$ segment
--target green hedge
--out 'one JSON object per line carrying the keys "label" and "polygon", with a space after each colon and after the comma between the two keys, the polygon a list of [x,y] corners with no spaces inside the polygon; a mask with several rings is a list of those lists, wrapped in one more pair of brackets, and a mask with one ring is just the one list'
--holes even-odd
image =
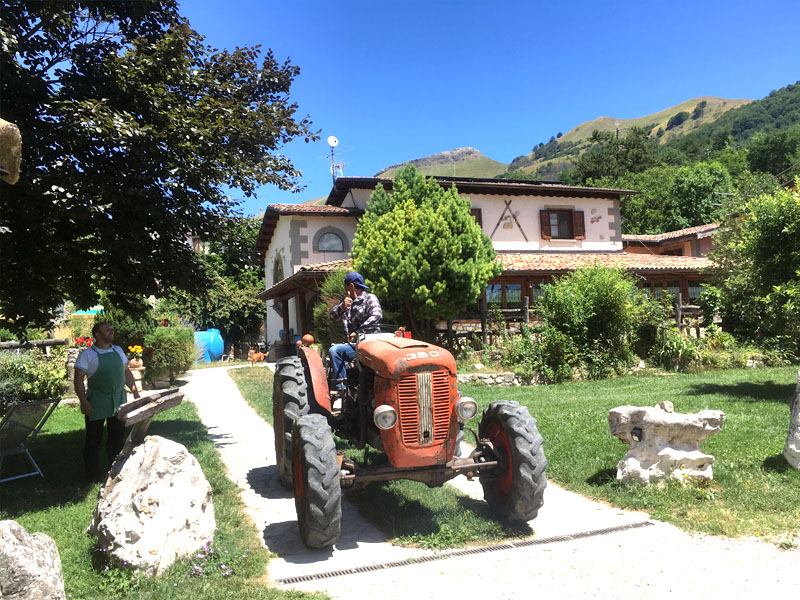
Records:
{"label": "green hedge", "polygon": [[195,359],[194,340],[194,333],[191,328],[180,326],[172,327],[159,327],[144,337],[144,362],[147,367],[146,375],[151,381],[168,375],[171,386],[175,383],[177,376],[190,368]]}
{"label": "green hedge", "polygon": [[65,352],[63,348],[51,350],[51,357],[46,356],[42,351],[34,350],[18,354],[14,352],[0,352],[0,416],[4,415],[8,405],[14,402],[26,402],[59,397],[66,390],[67,378]]}

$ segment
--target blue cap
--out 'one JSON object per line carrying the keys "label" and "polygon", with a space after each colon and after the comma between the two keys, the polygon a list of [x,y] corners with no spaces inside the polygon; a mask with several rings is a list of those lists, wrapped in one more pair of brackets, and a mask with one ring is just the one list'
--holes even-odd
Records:
{"label": "blue cap", "polygon": [[345,285],[349,285],[351,283],[358,287],[362,289],[368,290],[370,289],[365,283],[362,275],[356,272],[349,272],[345,277],[344,281]]}

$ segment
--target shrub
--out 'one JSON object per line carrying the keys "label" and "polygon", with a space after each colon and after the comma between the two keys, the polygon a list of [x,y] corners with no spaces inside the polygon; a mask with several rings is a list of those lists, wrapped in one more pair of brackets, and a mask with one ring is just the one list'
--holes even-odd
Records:
{"label": "shrub", "polygon": [[637,330],[641,323],[654,318],[658,313],[651,300],[638,290],[632,278],[622,270],[597,265],[577,270],[559,279],[553,284],[545,287],[541,308],[545,323],[566,337],[574,347],[577,363],[586,368],[590,377],[602,377],[612,372],[621,373],[633,359],[633,350]]}
{"label": "shrub", "polygon": [[175,383],[177,376],[190,368],[195,359],[194,340],[194,332],[190,327],[174,326],[172,327],[158,327],[144,337],[144,362],[148,368],[146,375],[151,380],[168,374],[171,385]]}
{"label": "shrub", "polygon": [[344,342],[344,331],[341,322],[333,322],[328,317],[328,311],[339,302],[344,294],[344,280],[347,270],[339,269],[328,274],[320,287],[319,300],[313,307],[314,340],[326,351],[332,343]]}
{"label": "shrub", "polygon": [[689,112],[683,111],[671,117],[668,121],[666,129],[669,130],[680,125],[687,120],[690,116]]}
{"label": "shrub", "polygon": [[32,350],[28,352],[18,354],[14,352],[0,352],[0,417],[4,414],[8,405],[14,402],[26,402],[59,397],[66,390],[67,379],[65,350],[61,348],[53,350],[50,357],[38,350]]}
{"label": "shrub", "polygon": [[536,331],[523,324],[521,328],[521,335],[505,339],[503,348],[501,348],[501,363],[504,367],[512,369],[518,376],[524,379],[537,379],[544,383],[557,383],[572,379],[572,364],[575,358],[575,348],[571,341],[568,337],[551,326],[545,325]]}
{"label": "shrub", "polygon": [[664,331],[657,349],[654,349],[654,356],[658,364],[666,369],[684,371],[688,369],[691,365],[695,365],[699,363],[701,356],[699,345],[693,338],[683,336],[678,330],[673,328]]}
{"label": "shrub", "polygon": [[108,300],[104,299],[104,312],[96,315],[94,322],[105,321],[111,323],[115,331],[114,344],[126,349],[129,345],[144,345],[144,338],[156,329],[156,324],[151,315],[152,309],[145,300],[129,300],[130,305],[125,309],[110,305]]}

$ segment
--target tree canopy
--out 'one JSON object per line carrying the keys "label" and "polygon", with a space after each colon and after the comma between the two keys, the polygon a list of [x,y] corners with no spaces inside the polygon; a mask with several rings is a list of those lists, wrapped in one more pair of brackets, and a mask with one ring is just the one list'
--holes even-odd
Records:
{"label": "tree canopy", "polygon": [[453,318],[480,295],[490,278],[499,275],[502,267],[494,261],[495,253],[491,242],[471,215],[469,199],[460,196],[455,186],[445,190],[432,178],[427,179],[412,165],[406,165],[394,180],[392,194],[387,193],[380,184],[373,193],[364,216],[360,220],[353,245],[352,255],[355,267],[368,279],[386,311],[398,311],[415,334],[424,339],[432,339],[436,318]]}
{"label": "tree canopy", "polygon": [[299,172],[277,150],[290,140],[316,138],[308,118],[296,118],[297,105],[290,100],[290,86],[300,69],[286,61],[280,63],[269,50],[262,57],[258,47],[219,51],[209,48],[178,12],[177,0],[104,2],[11,2],[0,15],[0,69],[3,73],[1,117],[18,125],[24,142],[20,181],[14,186],[0,182],[0,254],[4,283],[0,288],[0,311],[16,330],[47,323],[54,308],[67,297],[82,307],[94,304],[101,289],[112,299],[162,293],[173,287],[193,292],[206,288],[210,275],[187,242],[189,235],[218,239],[236,213],[236,202],[226,195],[226,188],[238,188],[250,196],[258,185],[274,184],[284,189],[296,188]]}
{"label": "tree canopy", "polygon": [[716,304],[723,317],[723,324],[738,337],[752,340],[800,355],[800,192],[780,188],[773,193],[757,196],[746,201],[737,214],[731,215],[715,239],[717,245],[711,254],[715,264]]}

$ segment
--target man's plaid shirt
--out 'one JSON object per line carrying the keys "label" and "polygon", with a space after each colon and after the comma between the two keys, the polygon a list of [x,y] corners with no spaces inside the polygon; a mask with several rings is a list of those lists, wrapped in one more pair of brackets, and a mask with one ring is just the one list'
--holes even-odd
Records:
{"label": "man's plaid shirt", "polygon": [[328,315],[331,320],[342,320],[345,332],[345,340],[351,332],[362,333],[380,333],[379,325],[382,319],[382,310],[378,298],[373,294],[363,291],[352,303],[349,309],[345,309],[343,301],[331,308]]}

